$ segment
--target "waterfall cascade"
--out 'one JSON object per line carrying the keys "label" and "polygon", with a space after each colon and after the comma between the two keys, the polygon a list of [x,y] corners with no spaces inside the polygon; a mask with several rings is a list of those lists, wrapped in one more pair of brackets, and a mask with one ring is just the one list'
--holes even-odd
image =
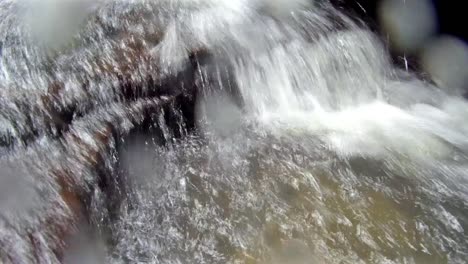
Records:
{"label": "waterfall cascade", "polygon": [[468,257],[468,108],[467,101],[392,65],[383,42],[372,32],[332,7],[327,1],[278,1],[250,0],[19,1],[3,0],[0,6],[0,263],[433,263],[464,263]]}

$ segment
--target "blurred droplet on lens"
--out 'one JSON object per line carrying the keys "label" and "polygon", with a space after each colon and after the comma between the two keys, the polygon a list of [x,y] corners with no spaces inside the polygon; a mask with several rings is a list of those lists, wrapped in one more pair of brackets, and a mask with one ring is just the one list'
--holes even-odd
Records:
{"label": "blurred droplet on lens", "polygon": [[379,7],[378,14],[384,31],[389,35],[391,43],[395,46],[395,48],[403,52],[415,52],[437,31],[437,19],[434,7],[430,0],[383,0]]}
{"label": "blurred droplet on lens", "polygon": [[105,263],[105,254],[106,248],[102,241],[96,238],[92,230],[88,226],[84,224],[80,224],[78,227],[78,231],[67,243],[67,248],[64,255],[64,263],[74,264],[78,264]]}
{"label": "blurred droplet on lens", "polygon": [[461,40],[450,36],[443,36],[431,43],[424,49],[422,57],[422,63],[424,68],[431,76],[438,86],[447,90],[454,95],[459,95],[464,93],[468,87],[468,45]]}
{"label": "blurred droplet on lens", "polygon": [[31,209],[34,207],[37,197],[34,188],[34,182],[24,167],[21,164],[5,162],[3,159],[0,163],[0,209],[3,214],[13,216],[23,215],[26,211]]}
{"label": "blurred droplet on lens", "polygon": [[283,248],[277,252],[275,257],[273,261],[274,264],[287,263],[291,264],[314,263],[322,263],[323,260],[313,255],[307,245],[299,240],[292,239],[288,241],[284,242]]}
{"label": "blurred droplet on lens", "polygon": [[227,136],[240,127],[242,116],[241,111],[235,103],[230,99],[228,95],[223,93],[220,93],[215,95],[211,95],[202,102],[203,108],[199,107],[197,115],[201,123],[203,119],[208,122],[207,127],[202,127],[209,130],[214,132],[218,135],[223,136]]}
{"label": "blurred droplet on lens", "polygon": [[28,4],[29,10],[25,15],[25,19],[29,25],[35,38],[45,44],[50,48],[57,48],[71,40],[75,34],[79,31],[81,25],[89,14],[96,6],[100,1],[78,0],[49,0],[43,1],[29,0]]}
{"label": "blurred droplet on lens", "polygon": [[263,1],[265,6],[268,11],[275,15],[283,15],[304,7],[308,7],[312,5],[314,1],[306,0],[266,0],[268,1]]}

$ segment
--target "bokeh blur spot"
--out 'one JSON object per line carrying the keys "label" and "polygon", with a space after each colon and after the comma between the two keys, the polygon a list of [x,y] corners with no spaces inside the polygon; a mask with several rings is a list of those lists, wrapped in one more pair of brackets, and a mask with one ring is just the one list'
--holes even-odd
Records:
{"label": "bokeh blur spot", "polygon": [[398,50],[408,52],[413,52],[419,49],[437,30],[437,22],[436,13],[430,0],[385,0],[381,2],[378,12],[383,29],[389,36],[392,43]]}

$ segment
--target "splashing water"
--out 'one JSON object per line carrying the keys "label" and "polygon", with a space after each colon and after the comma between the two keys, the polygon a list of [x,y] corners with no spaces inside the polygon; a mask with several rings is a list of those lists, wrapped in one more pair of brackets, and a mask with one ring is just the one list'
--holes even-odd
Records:
{"label": "splashing water", "polygon": [[[468,257],[468,103],[391,65],[385,47],[375,35],[338,11],[325,1],[254,1],[174,0],[138,1],[60,2],[4,1],[0,2],[0,190],[0,260],[5,263],[80,262],[79,256],[86,256],[89,262],[130,263],[463,263]],[[178,98],[196,99],[196,104],[188,111]],[[191,129],[187,115],[194,112],[196,117],[195,131]],[[76,211],[85,211],[83,219],[76,220]],[[44,17],[43,11],[51,8],[56,11]],[[79,231],[76,240],[69,226]]]}

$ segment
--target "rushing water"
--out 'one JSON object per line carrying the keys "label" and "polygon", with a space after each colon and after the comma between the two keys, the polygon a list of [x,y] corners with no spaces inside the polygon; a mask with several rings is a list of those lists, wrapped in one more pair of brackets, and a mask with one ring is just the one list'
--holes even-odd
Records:
{"label": "rushing water", "polygon": [[[0,6],[0,237],[0,261],[7,263],[102,263],[464,263],[468,258],[468,104],[464,99],[446,94],[444,90],[392,66],[385,47],[374,33],[337,11],[325,1],[197,0],[65,2],[1,1]],[[64,189],[70,189],[86,199],[87,225],[68,244],[61,235],[73,216],[73,200]],[[170,97],[191,92],[196,86],[198,93],[195,109],[196,131],[183,121],[186,114]],[[102,188],[102,174],[111,175]],[[149,121],[149,130],[137,129]]]}

